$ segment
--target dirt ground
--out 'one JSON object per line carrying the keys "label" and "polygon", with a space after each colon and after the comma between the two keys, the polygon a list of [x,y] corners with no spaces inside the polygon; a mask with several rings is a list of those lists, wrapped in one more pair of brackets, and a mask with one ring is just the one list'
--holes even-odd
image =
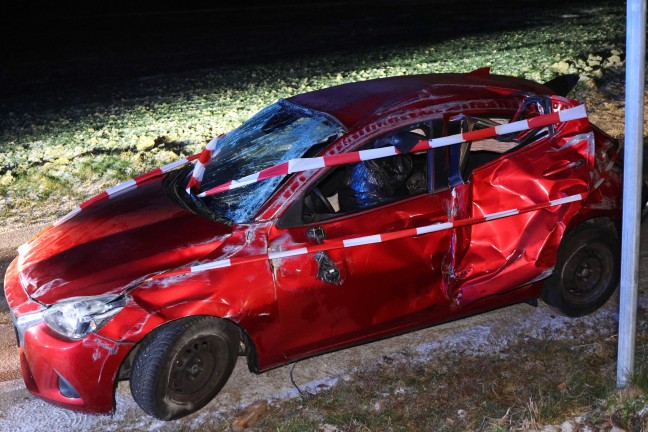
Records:
{"label": "dirt ground", "polygon": [[[200,427],[208,427],[257,400],[275,400],[299,396],[291,381],[291,372],[301,391],[314,392],[328,388],[341,380],[348,381],[354,371],[384,363],[384,359],[397,359],[382,367],[401,368],[417,362],[444,362],[444,355],[453,352],[489,353],[504,349],[508,344],[530,338],[572,340],[576,343],[608,336],[615,331],[615,319],[618,303],[613,300],[595,314],[579,319],[569,319],[558,316],[544,304],[537,308],[524,304],[517,305],[456,322],[310,359],[291,365],[260,375],[251,374],[243,361],[239,361],[233,375],[224,389],[207,407],[195,414],[174,422],[164,423],[147,416],[138,408],[130,395],[127,383],[120,383],[117,392],[117,412],[112,416],[86,415],[54,407],[31,396],[19,380],[0,383],[0,431],[73,431],[156,430],[163,431],[194,430]],[[642,280],[642,293],[646,289]],[[648,300],[642,296],[642,304]]]}

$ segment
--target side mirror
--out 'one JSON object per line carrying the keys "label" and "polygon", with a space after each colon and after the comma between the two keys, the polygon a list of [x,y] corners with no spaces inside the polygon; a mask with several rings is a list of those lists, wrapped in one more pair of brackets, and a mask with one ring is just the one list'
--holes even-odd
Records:
{"label": "side mirror", "polygon": [[[324,282],[337,285],[340,284],[341,276],[341,272],[335,263],[325,251],[320,251],[315,254],[315,260],[318,266],[318,270],[317,277]],[[313,227],[306,230],[306,238],[316,241],[319,245],[325,240],[326,236],[325,230],[321,227]]]}
{"label": "side mirror", "polygon": [[340,284],[341,274],[339,269],[335,263],[326,252],[317,252],[315,255],[315,259],[318,265],[318,272],[317,277],[324,282],[336,285]]}

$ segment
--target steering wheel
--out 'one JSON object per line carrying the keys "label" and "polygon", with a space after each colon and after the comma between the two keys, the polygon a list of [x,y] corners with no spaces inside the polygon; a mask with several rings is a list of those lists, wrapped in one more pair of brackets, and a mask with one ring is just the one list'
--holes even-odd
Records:
{"label": "steering wheel", "polygon": [[324,205],[329,213],[336,213],[336,212],[329,200],[325,197],[319,189],[319,188],[316,187],[312,189],[312,192],[317,199]]}

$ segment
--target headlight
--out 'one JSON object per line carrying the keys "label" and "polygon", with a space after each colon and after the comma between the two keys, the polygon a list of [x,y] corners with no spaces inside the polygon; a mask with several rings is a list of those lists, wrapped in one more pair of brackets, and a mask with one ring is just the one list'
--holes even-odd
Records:
{"label": "headlight", "polygon": [[88,297],[76,297],[64,300],[51,306],[43,312],[43,318],[45,323],[53,330],[57,333],[72,340],[78,340],[99,329],[104,325],[126,305],[126,299],[122,296],[112,294],[107,295]]}
{"label": "headlight", "polygon": [[38,312],[31,313],[19,316],[17,318],[12,315],[13,319],[19,346],[23,346],[25,332],[32,326],[39,323],[43,321],[42,312],[38,310]]}

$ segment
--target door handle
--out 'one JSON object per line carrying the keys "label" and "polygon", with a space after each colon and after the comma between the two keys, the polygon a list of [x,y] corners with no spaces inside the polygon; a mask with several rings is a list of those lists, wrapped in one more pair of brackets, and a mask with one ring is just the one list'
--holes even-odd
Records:
{"label": "door handle", "polygon": [[326,237],[326,233],[324,229],[321,227],[312,227],[306,230],[306,237],[317,242],[317,244],[321,244]]}

